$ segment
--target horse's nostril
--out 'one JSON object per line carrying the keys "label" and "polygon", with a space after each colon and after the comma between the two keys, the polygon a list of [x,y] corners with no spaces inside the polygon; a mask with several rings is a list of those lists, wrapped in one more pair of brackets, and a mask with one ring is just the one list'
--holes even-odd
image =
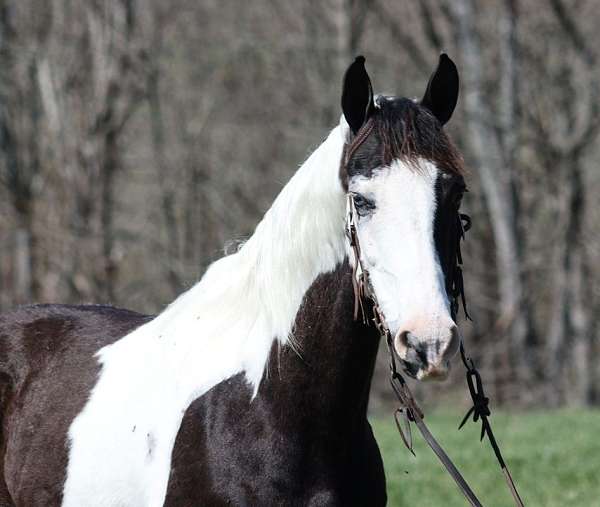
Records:
{"label": "horse's nostril", "polygon": [[406,331],[400,331],[396,336],[395,341],[394,339],[396,351],[398,355],[401,359],[406,360],[408,354],[409,344],[408,340],[410,332]]}
{"label": "horse's nostril", "polygon": [[426,353],[425,355],[419,346],[417,337],[412,334],[408,331],[402,331],[396,334],[394,341],[394,348],[397,355],[402,361],[405,372],[416,379],[418,372],[427,366]]}

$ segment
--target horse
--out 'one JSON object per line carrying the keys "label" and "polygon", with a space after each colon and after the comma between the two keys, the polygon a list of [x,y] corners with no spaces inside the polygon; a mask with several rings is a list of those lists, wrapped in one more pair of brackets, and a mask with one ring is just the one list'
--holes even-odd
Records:
{"label": "horse", "polygon": [[394,352],[406,373],[419,380],[444,378],[461,339],[449,305],[448,234],[465,190],[463,159],[444,129],[457,104],[459,81],[457,67],[447,55],[442,53],[421,100],[374,94],[363,56],[349,65],[343,80],[340,121],[284,187],[251,236],[238,250],[212,263],[198,283],[155,316],[102,305],[36,305],[21,307],[0,316],[0,506],[47,507],[249,505],[325,506],[386,505],[386,481],[381,456],[366,414],[379,340],[378,331],[354,315],[354,264],[345,229],[348,194],[356,207],[361,262],[369,272],[369,282],[393,337]]}

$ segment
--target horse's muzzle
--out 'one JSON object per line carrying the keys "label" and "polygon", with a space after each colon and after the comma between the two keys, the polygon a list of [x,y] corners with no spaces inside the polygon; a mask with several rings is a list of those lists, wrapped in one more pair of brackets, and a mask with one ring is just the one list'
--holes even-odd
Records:
{"label": "horse's muzzle", "polygon": [[434,380],[439,381],[447,379],[450,369],[450,359],[456,354],[460,341],[458,330],[456,326],[452,325],[447,332],[440,335],[434,340],[421,338],[411,331],[401,331],[397,333],[394,342],[394,350],[402,361],[405,370],[408,375],[419,380]]}

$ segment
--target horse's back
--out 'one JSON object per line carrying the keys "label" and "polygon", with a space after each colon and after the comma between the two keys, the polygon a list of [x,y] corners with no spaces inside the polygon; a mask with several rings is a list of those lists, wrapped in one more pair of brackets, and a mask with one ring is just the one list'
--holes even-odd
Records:
{"label": "horse's back", "polygon": [[94,356],[99,349],[116,341],[152,318],[131,311],[105,306],[36,305],[25,307],[0,315],[0,424],[0,507],[12,505],[11,500],[18,505],[52,506],[60,504],[68,457],[67,432],[73,420],[82,409],[98,377],[100,366]]}

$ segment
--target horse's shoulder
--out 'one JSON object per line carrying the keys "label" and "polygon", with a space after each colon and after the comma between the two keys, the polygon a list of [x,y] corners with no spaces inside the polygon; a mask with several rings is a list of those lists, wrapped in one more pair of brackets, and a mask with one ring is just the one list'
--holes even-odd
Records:
{"label": "horse's shoulder", "polygon": [[[100,372],[100,364],[96,355],[99,349],[116,341],[152,318],[135,312],[106,306],[88,305],[32,305],[20,307],[0,315],[0,416],[3,434],[0,434],[0,464],[3,458],[2,449],[6,438],[11,440],[11,450],[4,458],[4,476],[18,505],[60,505],[68,457],[68,429],[87,401]],[[0,480],[0,498],[2,498],[2,486]]]}

